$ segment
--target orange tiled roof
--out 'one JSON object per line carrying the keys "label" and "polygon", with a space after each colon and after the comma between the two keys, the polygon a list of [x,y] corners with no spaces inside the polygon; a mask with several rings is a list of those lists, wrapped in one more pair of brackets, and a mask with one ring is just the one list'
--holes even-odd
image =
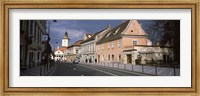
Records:
{"label": "orange tiled roof", "polygon": [[66,48],[69,48],[75,46],[80,46],[82,41],[84,40],[79,40],[77,41],[71,45]]}
{"label": "orange tiled roof", "polygon": [[68,48],[66,47],[61,47],[58,49],[54,51],[56,51],[60,50],[61,51],[64,53],[64,51]]}

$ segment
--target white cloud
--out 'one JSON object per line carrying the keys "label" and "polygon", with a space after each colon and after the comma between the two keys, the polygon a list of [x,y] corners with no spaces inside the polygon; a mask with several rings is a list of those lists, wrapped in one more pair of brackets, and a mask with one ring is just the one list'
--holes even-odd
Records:
{"label": "white cloud", "polygon": [[78,40],[82,39],[84,34],[85,32],[86,34],[86,31],[81,29],[80,30],[74,29],[60,28],[56,27],[52,27],[50,31],[51,31],[50,37],[51,39],[51,44],[56,43],[54,42],[58,42],[58,45],[61,45],[61,41],[65,33],[66,32],[67,32],[70,39],[69,44],[71,44]]}
{"label": "white cloud", "polygon": [[81,38],[85,32],[84,30],[77,30],[71,29],[67,29],[67,30],[69,37],[76,38]]}
{"label": "white cloud", "polygon": [[[74,29],[60,28],[53,27],[52,29],[51,27],[51,31],[52,35],[57,35],[56,37],[62,37],[65,33],[66,31],[68,34],[70,39],[71,38],[77,38],[77,39],[82,37],[85,32],[86,34],[86,31],[81,29],[81,30]],[[53,36],[53,37],[54,37],[55,36]]]}

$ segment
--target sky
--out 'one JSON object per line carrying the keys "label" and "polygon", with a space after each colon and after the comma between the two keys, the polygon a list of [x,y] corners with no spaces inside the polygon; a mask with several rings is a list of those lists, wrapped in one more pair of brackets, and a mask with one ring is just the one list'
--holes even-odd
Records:
{"label": "sky", "polygon": [[[110,24],[111,28],[111,29],[124,22],[124,20],[58,20],[55,22],[52,20],[50,20],[50,32],[49,32],[51,40],[50,39],[50,43],[53,49],[55,45],[56,46],[61,46],[63,35],[64,37],[65,32],[68,32],[68,35],[70,39],[69,41],[69,45],[73,44],[74,42],[79,40],[83,38],[83,34],[85,33],[89,33],[93,34],[100,31],[104,29]],[[148,26],[151,25],[152,21],[153,20],[137,20],[142,24],[142,28],[146,31],[148,30]],[[49,21],[47,21],[47,28],[48,30],[49,22]]]}

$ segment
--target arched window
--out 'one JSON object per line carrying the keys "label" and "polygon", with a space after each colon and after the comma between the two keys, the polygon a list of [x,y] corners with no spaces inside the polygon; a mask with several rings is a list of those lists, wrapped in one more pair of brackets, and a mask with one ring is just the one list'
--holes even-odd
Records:
{"label": "arched window", "polygon": [[40,52],[38,52],[37,54],[37,58],[39,61],[40,57]]}

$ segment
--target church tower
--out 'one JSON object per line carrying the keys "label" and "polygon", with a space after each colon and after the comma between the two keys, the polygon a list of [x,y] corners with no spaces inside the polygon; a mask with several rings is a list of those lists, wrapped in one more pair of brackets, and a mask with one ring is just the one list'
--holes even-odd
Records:
{"label": "church tower", "polygon": [[66,31],[62,39],[62,47],[67,47],[68,46],[68,42],[69,38],[68,37],[68,33]]}

